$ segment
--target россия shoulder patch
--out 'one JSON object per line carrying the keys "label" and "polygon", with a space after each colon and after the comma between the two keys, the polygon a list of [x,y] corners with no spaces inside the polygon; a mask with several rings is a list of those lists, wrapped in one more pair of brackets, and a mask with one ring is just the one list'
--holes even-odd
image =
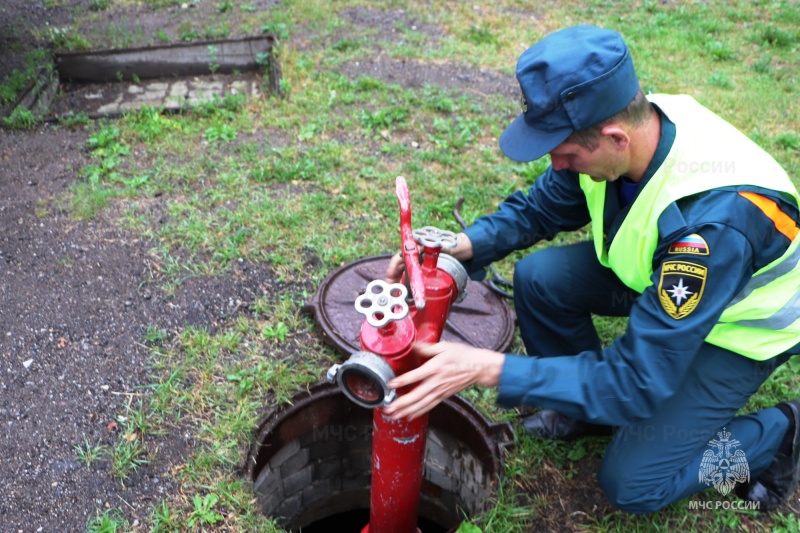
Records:
{"label": "\u0440\u043e\u0441\u0441\u0438\u044f shoulder patch", "polygon": [[682,261],[665,261],[661,267],[661,275],[658,290],[659,301],[669,316],[677,320],[684,318],[694,311],[702,297],[707,277],[707,270],[705,266],[694,263]]}
{"label": "\u0440\u043e\u0441\u0441\u0438\u044f shoulder patch", "polygon": [[668,251],[669,254],[684,254],[705,255],[709,255],[709,248],[707,243],[699,234],[691,234],[676,241],[671,244]]}

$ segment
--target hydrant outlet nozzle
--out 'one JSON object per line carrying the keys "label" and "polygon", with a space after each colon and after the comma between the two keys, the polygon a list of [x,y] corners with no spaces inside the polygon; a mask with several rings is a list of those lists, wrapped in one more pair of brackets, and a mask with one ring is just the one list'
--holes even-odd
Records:
{"label": "hydrant outlet nozzle", "polygon": [[326,377],[328,382],[337,384],[342,391],[350,400],[363,407],[370,409],[389,405],[396,397],[396,392],[388,387],[388,382],[395,377],[395,373],[391,366],[382,358],[372,352],[360,351],[352,354],[344,364],[334,365],[328,370]]}

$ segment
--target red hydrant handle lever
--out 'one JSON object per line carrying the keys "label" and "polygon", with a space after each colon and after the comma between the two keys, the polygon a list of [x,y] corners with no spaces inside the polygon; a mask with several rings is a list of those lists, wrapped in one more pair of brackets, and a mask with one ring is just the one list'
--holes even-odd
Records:
{"label": "red hydrant handle lever", "polygon": [[403,176],[397,176],[396,181],[396,195],[398,199],[400,208],[400,229],[402,245],[402,251],[409,283],[416,308],[421,311],[425,306],[425,291],[421,267],[419,263],[419,257],[411,223],[411,216],[410,197],[407,185]]}

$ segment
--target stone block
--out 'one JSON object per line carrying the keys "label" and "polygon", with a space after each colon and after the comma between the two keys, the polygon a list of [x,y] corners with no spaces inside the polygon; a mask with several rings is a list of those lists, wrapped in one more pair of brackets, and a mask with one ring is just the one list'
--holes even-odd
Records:
{"label": "stone block", "polygon": [[300,445],[299,440],[295,439],[286,444],[286,445],[275,453],[270,459],[269,464],[272,469],[276,469],[288,459],[294,456],[300,449]]}
{"label": "stone block", "polygon": [[288,476],[284,477],[283,482],[283,486],[284,494],[288,497],[298,493],[301,493],[304,488],[312,483],[313,479],[313,465],[307,465],[306,467]]}

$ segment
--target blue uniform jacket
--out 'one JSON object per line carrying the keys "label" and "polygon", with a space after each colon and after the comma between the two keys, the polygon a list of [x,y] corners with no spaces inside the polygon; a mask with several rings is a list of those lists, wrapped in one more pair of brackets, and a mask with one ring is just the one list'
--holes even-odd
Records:
{"label": "blue uniform jacket", "polygon": [[[673,395],[707,335],[727,305],[755,272],[784,254],[790,242],[763,211],[737,192],[744,190],[757,193],[775,201],[784,213],[797,222],[798,210],[775,192],[754,186],[718,189],[685,198],[669,206],[659,218],[659,243],[653,258],[652,285],[643,292],[633,306],[625,333],[602,351],[590,351],[553,357],[521,356],[507,353],[500,381],[498,403],[507,407],[529,404],[556,410],[570,417],[606,424],[622,426],[649,418],[657,406]],[[560,232],[580,229],[591,221],[577,173],[566,170],[556,172],[550,167],[527,192],[518,191],[509,196],[493,214],[480,218],[465,231],[472,243],[474,257],[464,264],[473,279],[482,278],[484,267],[516,250],[524,249],[543,239],[550,239]],[[663,261],[683,259],[704,265],[708,270],[703,296],[697,308],[688,316],[680,320],[671,319],[660,305],[657,290]],[[662,135],[654,157],[645,174],[642,185],[651,177],[664,160],[675,138],[675,127],[662,113]],[[608,243],[630,209],[619,207],[614,182],[609,184],[605,212]],[[679,255],[671,246],[685,237],[697,234],[708,244],[709,255]]]}

